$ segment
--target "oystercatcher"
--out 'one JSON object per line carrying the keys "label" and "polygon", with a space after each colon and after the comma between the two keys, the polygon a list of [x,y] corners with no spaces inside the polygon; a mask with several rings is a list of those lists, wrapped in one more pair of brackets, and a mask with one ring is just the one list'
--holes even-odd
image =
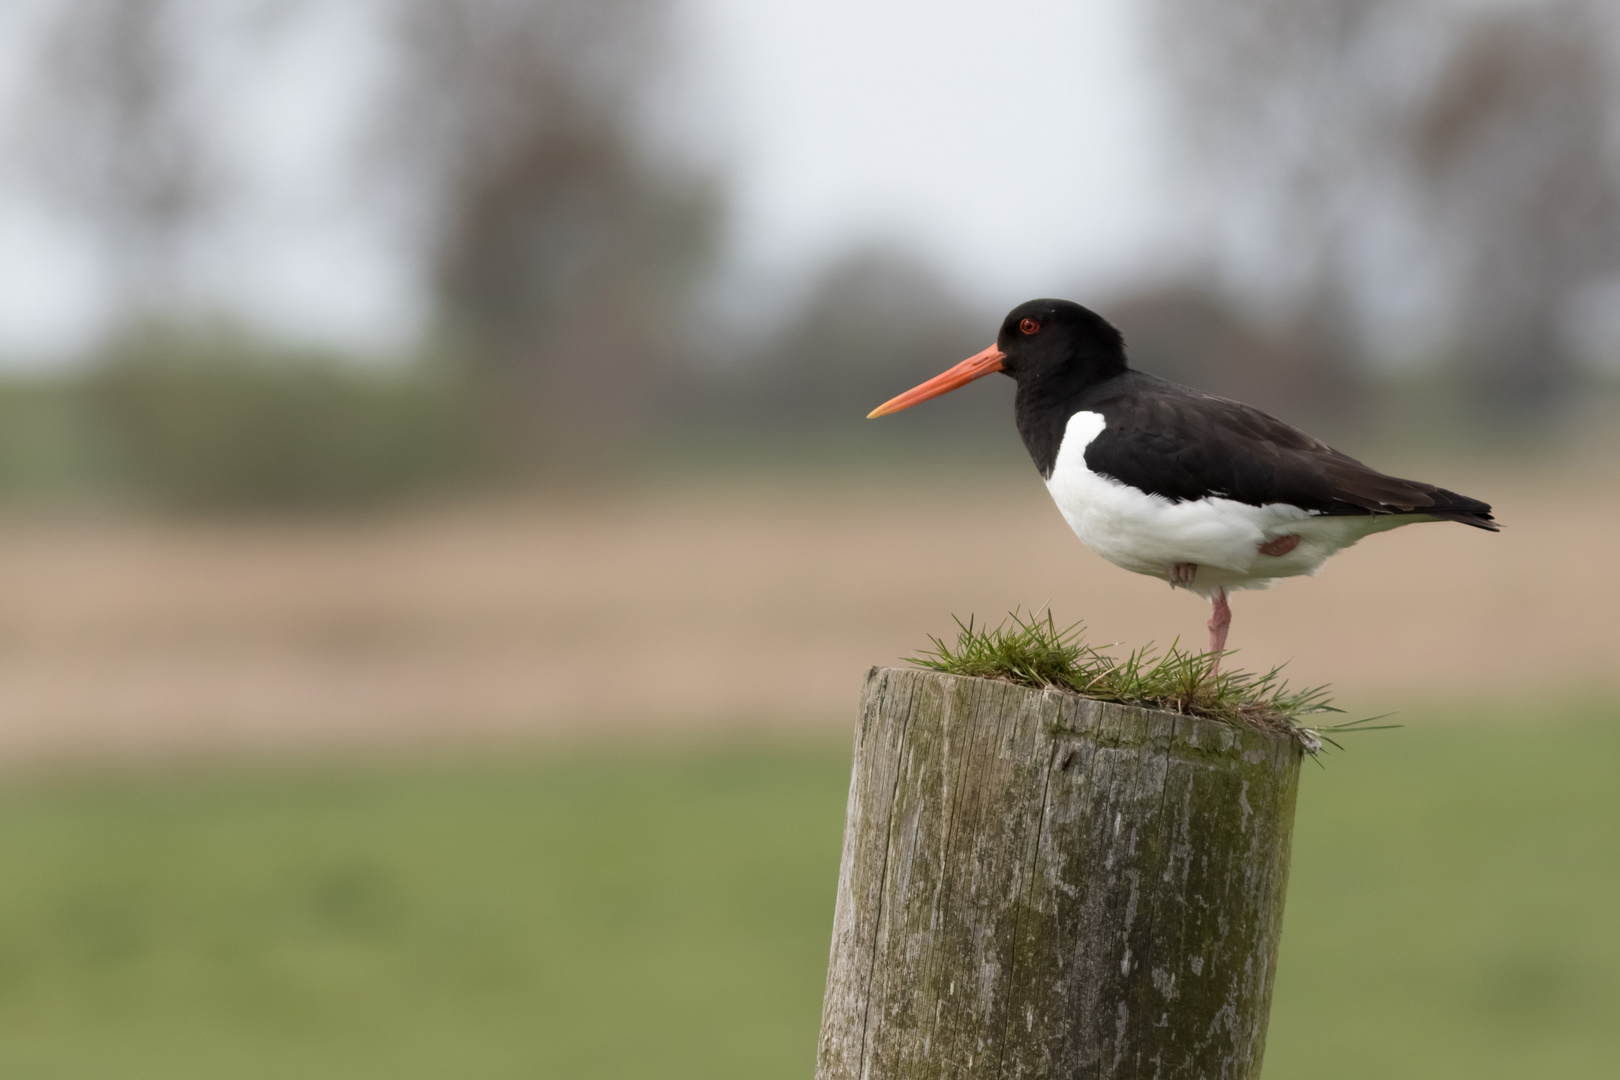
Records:
{"label": "oystercatcher", "polygon": [[1084,306],[1064,300],[1037,299],[1016,307],[1004,321],[994,345],[875,409],[869,419],[900,411],[998,371],[1016,380],[1016,425],[1059,510],[1083,543],[1123,569],[1165,580],[1211,600],[1210,649],[1219,659],[1230,627],[1229,591],[1267,587],[1273,579],[1314,574],[1328,558],[1370,534],[1417,522],[1452,521],[1496,532],[1490,505],[1433,485],[1384,475],[1258,409],[1175,384],[1128,367],[1122,336],[1110,323]]}

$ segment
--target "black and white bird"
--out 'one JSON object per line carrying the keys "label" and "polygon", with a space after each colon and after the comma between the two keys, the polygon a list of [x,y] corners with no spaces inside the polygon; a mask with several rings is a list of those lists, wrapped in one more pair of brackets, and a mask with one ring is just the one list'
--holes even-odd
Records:
{"label": "black and white bird", "polygon": [[1333,555],[1371,534],[1417,522],[1452,521],[1496,532],[1489,504],[1427,483],[1386,476],[1258,409],[1178,385],[1128,367],[1122,335],[1100,315],[1067,300],[1039,299],[1018,306],[1006,318],[994,345],[879,407],[869,417],[894,413],[998,371],[1016,380],[1016,425],[1059,510],[1082,542],[1115,565],[1192,591],[1211,601],[1210,650],[1218,655],[1224,650],[1231,617],[1227,594],[1238,589],[1264,588],[1277,578],[1314,574]]}

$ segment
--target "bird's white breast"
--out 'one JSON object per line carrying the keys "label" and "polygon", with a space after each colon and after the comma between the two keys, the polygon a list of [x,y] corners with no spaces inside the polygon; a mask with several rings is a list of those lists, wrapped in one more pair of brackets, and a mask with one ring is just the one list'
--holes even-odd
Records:
{"label": "bird's white breast", "polygon": [[[1089,469],[1084,451],[1106,427],[1102,414],[1083,410],[1069,419],[1047,487],[1060,511],[1081,541],[1109,561],[1134,572],[1167,579],[1172,565],[1191,562],[1199,568],[1191,588],[1206,595],[1218,589],[1264,588],[1272,578],[1315,573],[1327,558],[1366,535],[1416,519],[1389,515],[1324,517],[1285,503],[1256,506],[1216,495],[1178,502],[1151,494]],[[1299,545],[1283,556],[1262,555],[1259,546],[1290,533],[1300,535]]]}

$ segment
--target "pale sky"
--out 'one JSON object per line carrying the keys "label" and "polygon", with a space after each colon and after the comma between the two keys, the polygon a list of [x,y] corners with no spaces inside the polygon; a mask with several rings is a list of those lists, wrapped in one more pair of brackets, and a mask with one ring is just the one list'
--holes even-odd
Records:
{"label": "pale sky", "polygon": [[989,298],[1023,298],[1136,269],[1172,236],[1154,90],[1141,56],[1144,49],[1129,0],[1008,0],[991,6],[972,0],[938,0],[928,3],[827,0],[812,4],[762,4],[754,0],[692,0],[696,24],[704,29],[734,169],[735,240],[740,262],[773,269],[830,253],[867,235],[886,236],[911,245],[948,275]]}
{"label": "pale sky", "polygon": [[[913,251],[993,311],[1035,295],[1102,290],[1180,253],[1188,223],[1177,219],[1155,91],[1144,55],[1150,48],[1129,0],[1008,0],[992,5],[964,0],[776,0],[682,0],[683,74],[671,97],[691,127],[675,126],[699,156],[721,165],[730,198],[727,288],[744,293],[763,282],[788,287],[818,263],[870,237],[897,243]],[[281,334],[365,349],[385,349],[409,341],[421,317],[418,296],[380,221],[366,215],[334,152],[360,114],[358,101],[371,69],[340,4],[273,40],[266,77],[221,99],[254,191],[252,212],[221,223],[196,261],[199,286],[223,307]],[[93,256],[85,242],[0,175],[0,356],[14,364],[52,362],[93,335],[101,310]],[[0,26],[0,69],[15,68],[2,41],[22,38]]]}

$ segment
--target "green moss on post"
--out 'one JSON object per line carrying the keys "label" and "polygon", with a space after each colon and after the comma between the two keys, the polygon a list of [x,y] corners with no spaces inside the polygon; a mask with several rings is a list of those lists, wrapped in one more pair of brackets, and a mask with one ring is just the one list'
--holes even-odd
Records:
{"label": "green moss on post", "polygon": [[1291,736],[976,678],[876,667],[867,678],[858,731],[817,1066],[817,1080],[929,1080],[936,1077],[1068,1077],[1251,1078],[1259,1075],[1281,921],[1301,749]]}

